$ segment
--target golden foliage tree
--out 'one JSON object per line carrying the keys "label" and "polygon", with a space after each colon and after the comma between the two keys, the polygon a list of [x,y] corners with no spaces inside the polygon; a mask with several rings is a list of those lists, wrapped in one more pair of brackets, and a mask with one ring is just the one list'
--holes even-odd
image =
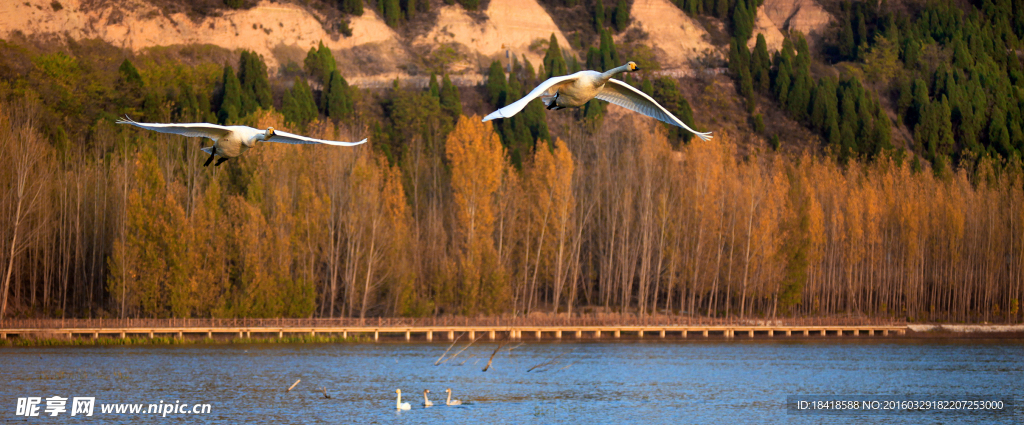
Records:
{"label": "golden foliage tree", "polygon": [[478,116],[460,118],[446,142],[446,156],[451,168],[451,184],[455,209],[456,226],[460,235],[461,269],[461,287],[459,291],[463,312],[474,313],[480,311],[495,312],[505,298],[505,283],[503,274],[498,265],[493,235],[495,216],[495,196],[500,184],[500,178],[504,156],[499,138],[490,124],[481,123]]}

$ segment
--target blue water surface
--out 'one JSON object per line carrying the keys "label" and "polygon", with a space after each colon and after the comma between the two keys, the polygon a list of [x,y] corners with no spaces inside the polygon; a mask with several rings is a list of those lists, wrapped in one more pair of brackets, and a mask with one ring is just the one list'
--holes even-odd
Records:
{"label": "blue water surface", "polygon": [[[0,422],[15,423],[385,423],[883,423],[1023,423],[1024,416],[1018,409],[1007,413],[944,411],[827,415],[818,412],[799,414],[787,408],[787,396],[820,395],[900,396],[943,399],[971,396],[997,397],[1010,402],[1024,398],[1024,340],[863,338],[775,339],[737,339],[731,340],[667,340],[528,342],[503,346],[488,372],[481,371],[498,343],[481,340],[470,346],[462,340],[447,354],[461,353],[439,366],[433,365],[450,343],[402,342],[316,344],[217,344],[205,345],[0,348]],[[18,397],[97,397],[93,417],[69,417],[70,410],[57,416],[23,417],[15,416]],[[116,414],[99,412],[101,403],[157,403],[210,404],[210,414]],[[403,389],[403,400],[413,405],[412,411],[395,411],[395,388]],[[467,404],[460,407],[443,406],[446,387]],[[434,407],[421,408],[423,389],[430,389]],[[298,378],[302,381],[292,392],[285,391]],[[326,400],[319,388],[324,386],[331,398]],[[547,361],[552,364],[528,370]]]}

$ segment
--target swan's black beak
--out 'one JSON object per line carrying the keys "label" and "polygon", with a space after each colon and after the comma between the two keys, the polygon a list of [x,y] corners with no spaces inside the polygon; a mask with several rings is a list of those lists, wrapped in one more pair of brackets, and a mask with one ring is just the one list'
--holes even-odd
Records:
{"label": "swan's black beak", "polygon": [[637,66],[635,67],[634,67],[633,71],[636,72],[636,71],[640,71],[641,69],[641,68]]}

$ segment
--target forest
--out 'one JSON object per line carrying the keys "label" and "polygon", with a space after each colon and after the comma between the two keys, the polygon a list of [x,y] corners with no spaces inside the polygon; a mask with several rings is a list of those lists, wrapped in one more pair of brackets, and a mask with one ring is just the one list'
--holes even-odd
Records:
{"label": "forest", "polygon": [[[821,149],[794,154],[742,143],[743,135],[718,132],[706,143],[642,116],[611,114],[600,102],[553,118],[537,101],[513,119],[485,123],[462,109],[466,98],[478,95],[487,108],[504,106],[550,75],[623,62],[610,35],[618,18],[596,21],[598,46],[580,57],[552,38],[538,68],[524,59],[492,63],[485,85],[459,90],[445,74],[433,75],[427,88],[408,87],[397,79],[390,89],[364,90],[349,85],[324,46],[311,49],[302,64],[290,63],[273,75],[258,55],[206,46],[155,48],[136,56],[96,40],[71,41],[59,50],[0,40],[0,318],[39,317],[179,318],[284,317],[364,317],[612,312],[746,318],[864,316],[923,321],[1020,322],[1024,281],[1024,175],[1020,157],[1019,59],[1002,47],[1018,44],[1015,11],[987,2],[963,14],[945,2],[903,11],[859,2],[848,6],[821,53],[851,61],[843,78],[815,74],[808,42],[796,33],[771,57],[759,39],[752,52],[735,40],[730,51],[730,73],[751,114],[753,131],[764,108],[776,108],[821,136]],[[219,167],[202,168],[206,141],[148,132],[113,124],[119,114],[151,122],[216,122],[280,128],[318,138],[371,141],[357,148],[266,144]],[[675,79],[643,74],[629,80],[699,130],[707,130],[707,117],[695,116]],[[736,40],[742,40],[750,6],[722,0],[709,10],[702,2],[679,3],[689,13],[723,14]],[[893,142],[895,130],[907,127],[914,137],[906,148]],[[861,81],[858,71],[887,77]]]}

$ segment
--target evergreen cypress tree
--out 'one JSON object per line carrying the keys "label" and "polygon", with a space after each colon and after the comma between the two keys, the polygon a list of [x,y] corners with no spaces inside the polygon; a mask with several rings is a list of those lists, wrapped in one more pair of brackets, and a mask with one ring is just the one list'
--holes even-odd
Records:
{"label": "evergreen cypress tree", "polygon": [[915,128],[921,121],[925,110],[929,103],[929,97],[927,85],[922,79],[916,79],[913,84],[912,93],[912,100],[905,121],[908,127]]}
{"label": "evergreen cypress tree", "polygon": [[179,93],[175,108],[175,120],[182,122],[195,122],[204,120],[198,99],[192,87],[192,85],[183,80],[179,82]]}
{"label": "evergreen cypress tree", "polygon": [[601,50],[597,47],[592,46],[588,49],[585,63],[587,68],[594,70],[599,70],[603,68],[603,60]]}
{"label": "evergreen cypress tree", "polygon": [[734,36],[740,41],[742,47],[746,48],[746,42],[751,37],[753,30],[753,19],[750,17],[744,0],[737,0],[736,5],[733,11],[732,19],[733,31]]}
{"label": "evergreen cypress tree", "polygon": [[487,81],[485,85],[487,96],[487,101],[497,107],[504,106],[505,95],[508,88],[508,83],[505,76],[503,67],[499,61],[495,60],[491,64],[489,68]]}
{"label": "evergreen cypress tree", "polygon": [[543,68],[546,71],[543,78],[545,79],[556,76],[566,75],[568,72],[565,60],[559,47],[557,39],[552,32],[549,42],[549,46],[546,52],[543,62]]}
{"label": "evergreen cypress tree", "polygon": [[336,62],[331,51],[321,41],[317,48],[310,48],[304,61],[304,65],[306,72],[314,78],[314,81],[322,86],[326,85],[330,77],[330,73],[337,68]]}
{"label": "evergreen cypress tree", "polygon": [[641,83],[640,90],[649,95],[653,95],[654,91],[653,85],[650,79],[644,73],[643,79]]}
{"label": "evergreen cypress tree", "polygon": [[436,73],[432,72],[431,73],[429,85],[429,92],[431,96],[436,99],[440,100],[440,87],[436,77]]}
{"label": "evergreen cypress tree", "polygon": [[413,20],[416,14],[416,4],[417,0],[400,0],[400,5],[401,9],[404,13],[404,15],[407,20]]}
{"label": "evergreen cypress tree", "polygon": [[856,57],[856,51],[857,47],[853,31],[852,25],[848,16],[843,15],[840,19],[842,20],[840,26],[841,28],[838,43],[838,50],[841,57],[848,59]]}
{"label": "evergreen cypress tree", "polygon": [[344,13],[357,16],[361,16],[363,13],[363,0],[342,0],[340,9]]}
{"label": "evergreen cypress tree", "polygon": [[600,42],[600,50],[602,61],[600,71],[611,69],[620,65],[618,53],[610,32],[606,29],[601,31]]}
{"label": "evergreen cypress tree", "polygon": [[620,0],[616,6],[613,22],[617,32],[624,31],[628,27],[630,18],[629,15],[629,7],[625,0]]}
{"label": "evergreen cypress tree", "polygon": [[225,64],[222,80],[222,93],[221,102],[218,108],[218,121],[222,124],[233,124],[239,119],[241,108],[241,85],[233,69],[229,64]]}
{"label": "evergreen cypress tree", "polygon": [[382,14],[387,25],[391,27],[396,27],[401,19],[401,9],[399,4],[399,0],[380,0],[380,4],[382,9]]}
{"label": "evergreen cypress tree", "polygon": [[348,118],[354,110],[353,104],[350,93],[350,87],[339,71],[335,70],[331,72],[327,87],[325,88],[326,106],[325,115],[335,120],[343,120]]}
{"label": "evergreen cypress tree", "polygon": [[605,12],[603,4],[603,0],[595,0],[594,21],[594,25],[595,31],[600,32],[603,30],[604,24],[604,18]]}
{"label": "evergreen cypress tree", "polygon": [[296,77],[293,87],[285,93],[282,112],[286,121],[302,128],[317,117],[317,109],[313,97],[311,89],[304,79]]}
{"label": "evergreen cypress tree", "polygon": [[884,151],[892,150],[891,135],[891,123],[883,108],[879,107],[877,110],[873,130],[872,138],[875,142],[876,148],[872,155],[877,155]]}
{"label": "evergreen cypress tree", "polygon": [[787,110],[791,118],[798,121],[805,121],[810,97],[811,78],[807,75],[802,73],[797,75],[788,94]]}
{"label": "evergreen cypress tree", "polygon": [[161,102],[160,98],[154,92],[148,92],[144,98],[143,104],[142,117],[144,119],[151,122],[159,122],[164,120]]}
{"label": "evergreen cypress tree", "polygon": [[838,123],[838,119],[834,116],[827,116],[824,131],[825,138],[829,146],[836,148],[840,148],[840,142],[841,130]]}
{"label": "evergreen cypress tree", "polygon": [[244,116],[253,112],[258,108],[262,108],[268,110],[273,108],[273,102],[268,78],[266,65],[256,53],[243,50],[241,54],[240,61],[239,79],[242,90],[242,102],[240,115]]}
{"label": "evergreen cypress tree", "polygon": [[[856,50],[862,44],[869,42],[869,36],[866,25],[866,20],[862,8],[858,7],[854,19],[855,28],[856,28],[854,35],[855,45]],[[859,52],[855,50],[854,49],[854,56]]]}
{"label": "evergreen cypress tree", "polygon": [[936,115],[938,152],[944,155],[951,155],[955,143],[952,129],[951,114],[947,99],[944,96],[938,104]]}
{"label": "evergreen cypress tree", "polygon": [[768,94],[770,89],[770,68],[771,64],[769,55],[767,51],[766,42],[764,35],[759,33],[757,39],[754,51],[751,60],[751,70],[753,82],[755,89],[761,93]]}
{"label": "evergreen cypress tree", "polygon": [[116,91],[119,95],[118,100],[119,113],[125,114],[141,105],[145,96],[145,90],[144,83],[140,74],[131,61],[124,59],[118,69],[118,79],[115,84]]}
{"label": "evergreen cypress tree", "polygon": [[840,160],[844,162],[852,157],[855,157],[858,153],[856,139],[856,132],[852,120],[844,120],[840,126],[840,143],[841,147],[840,154]]}
{"label": "evergreen cypress tree", "polygon": [[440,94],[441,109],[445,111],[454,122],[462,115],[462,107],[458,89],[451,81],[446,73],[444,74]]}
{"label": "evergreen cypress tree", "polygon": [[780,63],[776,76],[773,90],[778,101],[785,108],[788,104],[788,96],[791,83],[791,77],[789,61],[785,59],[785,55],[783,55],[783,59]]}
{"label": "evergreen cypress tree", "polygon": [[531,62],[526,58],[524,53],[523,57],[522,55],[524,74],[525,78],[524,83],[526,86],[531,87],[535,86],[537,82],[537,74]]}
{"label": "evergreen cypress tree", "polygon": [[[654,81],[652,98],[659,102],[663,107],[685,123],[696,129],[692,110],[684,97],[680,94],[676,80],[669,77],[660,77]],[[673,146],[678,147],[680,141],[685,143],[692,139],[692,133],[672,125],[665,124],[666,132]]]}
{"label": "evergreen cypress tree", "polygon": [[997,105],[992,111],[988,132],[989,144],[997,150],[1004,157],[1009,158],[1012,154],[1016,152],[1011,143],[1009,132],[1006,125],[1006,113]]}

